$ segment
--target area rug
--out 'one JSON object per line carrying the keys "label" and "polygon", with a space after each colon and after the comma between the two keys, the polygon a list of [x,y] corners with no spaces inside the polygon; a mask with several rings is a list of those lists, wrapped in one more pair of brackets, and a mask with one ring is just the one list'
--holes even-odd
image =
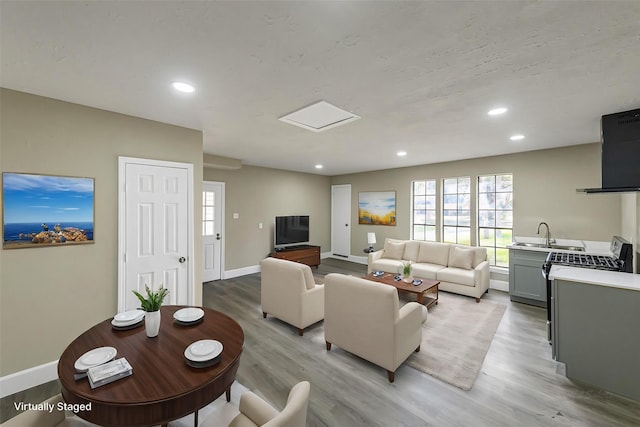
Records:
{"label": "area rug", "polygon": [[428,319],[423,326],[421,349],[409,357],[405,363],[409,366],[464,390],[470,390],[475,381],[507,306],[483,299],[477,304],[473,298],[440,292],[438,305],[433,305],[429,310]]}

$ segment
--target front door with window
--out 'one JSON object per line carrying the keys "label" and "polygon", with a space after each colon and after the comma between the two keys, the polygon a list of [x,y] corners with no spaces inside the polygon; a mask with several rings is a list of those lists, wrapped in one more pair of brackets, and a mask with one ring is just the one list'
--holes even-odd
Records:
{"label": "front door with window", "polygon": [[206,282],[221,279],[223,253],[222,248],[223,212],[222,206],[223,202],[224,183],[216,182],[203,182],[202,199],[203,212],[202,217],[203,255],[203,282]]}

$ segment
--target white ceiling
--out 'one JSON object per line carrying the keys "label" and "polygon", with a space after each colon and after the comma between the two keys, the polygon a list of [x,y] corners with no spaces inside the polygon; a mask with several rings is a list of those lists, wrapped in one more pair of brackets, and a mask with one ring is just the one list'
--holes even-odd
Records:
{"label": "white ceiling", "polygon": [[[1,32],[1,83],[3,87],[204,131],[204,152],[239,159],[245,164],[330,175],[438,162],[600,141],[599,116],[640,107],[640,1],[445,1],[441,2],[305,1],[210,2],[194,1],[118,1],[1,1],[0,6]],[[319,133],[283,123],[277,118],[322,99],[361,117],[357,121]],[[177,94],[169,84],[179,79],[196,85],[194,94]],[[494,106],[508,106],[508,114],[492,118],[485,113]],[[517,143],[508,139],[515,132],[527,137]],[[409,152],[404,158],[394,155],[399,149]]]}

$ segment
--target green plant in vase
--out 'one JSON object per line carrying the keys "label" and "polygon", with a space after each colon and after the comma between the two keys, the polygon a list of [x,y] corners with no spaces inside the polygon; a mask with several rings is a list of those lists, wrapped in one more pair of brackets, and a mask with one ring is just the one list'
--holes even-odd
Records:
{"label": "green plant in vase", "polygon": [[161,316],[160,308],[164,299],[169,292],[168,289],[161,287],[155,291],[151,291],[147,284],[145,287],[147,295],[146,297],[134,290],[133,292],[140,301],[142,310],[145,311],[145,326],[147,337],[156,337],[159,332]]}
{"label": "green plant in vase", "polygon": [[133,292],[141,302],[141,309],[146,312],[150,312],[159,311],[163,301],[169,292],[168,289],[162,287],[156,291],[151,291],[147,284],[145,288],[147,294],[146,298],[141,294],[133,289]]}
{"label": "green plant in vase", "polygon": [[411,263],[410,261],[408,262],[403,263],[402,271],[403,273],[403,277],[405,281],[411,281],[412,268]]}

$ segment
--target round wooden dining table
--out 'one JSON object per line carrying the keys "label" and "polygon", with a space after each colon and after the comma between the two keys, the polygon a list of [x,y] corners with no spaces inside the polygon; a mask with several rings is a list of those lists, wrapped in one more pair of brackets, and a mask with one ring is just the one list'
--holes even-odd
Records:
{"label": "round wooden dining table", "polygon": [[[90,410],[81,410],[76,414],[86,420],[104,427],[124,427],[161,425],[195,412],[197,423],[197,411],[226,392],[227,401],[230,401],[230,388],[235,379],[244,342],[244,333],[239,324],[230,317],[218,311],[204,308],[204,318],[196,324],[183,325],[174,321],[173,314],[184,306],[162,306],[161,311],[161,324],[158,337],[147,338],[144,325],[128,330],[117,330],[112,327],[110,318],[97,324],[76,338],[64,351],[58,362],[58,374],[65,402],[79,408],[90,408]],[[117,351],[116,359],[124,357],[132,367],[132,375],[102,386],[92,389],[87,378],[76,380],[74,364],[85,352],[104,346],[114,347]],[[195,368],[188,365],[184,353],[189,345],[201,339],[212,339],[221,342],[223,346],[220,362],[211,367]]]}

